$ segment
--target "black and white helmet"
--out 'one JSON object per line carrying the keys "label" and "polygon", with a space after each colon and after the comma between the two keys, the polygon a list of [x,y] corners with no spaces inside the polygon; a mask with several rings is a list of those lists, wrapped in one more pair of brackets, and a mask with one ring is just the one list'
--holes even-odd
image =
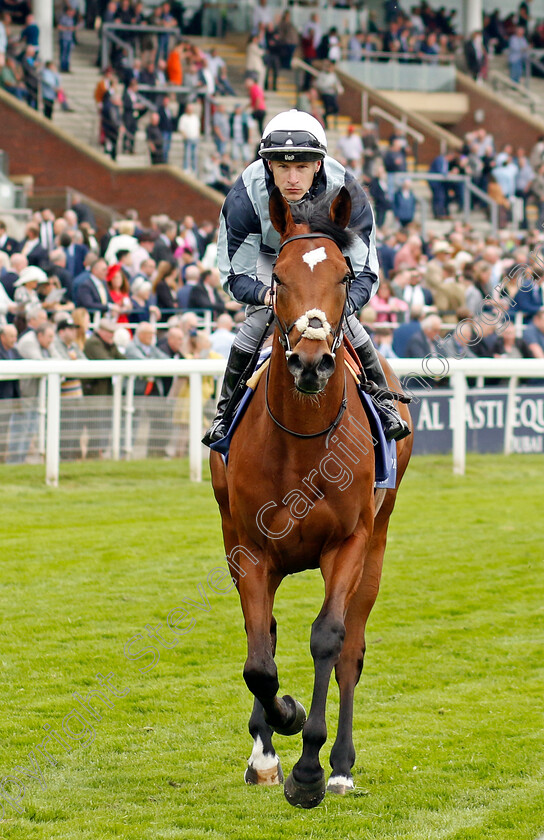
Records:
{"label": "black and white helmet", "polygon": [[264,130],[259,149],[259,155],[267,160],[290,162],[297,161],[301,162],[322,160],[327,152],[327,141],[325,133],[320,123],[308,113],[293,109],[277,115],[268,123]]}

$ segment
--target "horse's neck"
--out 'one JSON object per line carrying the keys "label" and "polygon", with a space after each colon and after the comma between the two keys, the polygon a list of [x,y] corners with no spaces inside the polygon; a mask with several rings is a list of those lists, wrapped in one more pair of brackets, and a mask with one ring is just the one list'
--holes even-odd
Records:
{"label": "horse's neck", "polygon": [[305,395],[295,389],[292,373],[288,370],[284,350],[275,335],[270,363],[268,382],[268,403],[274,418],[287,428],[300,434],[312,434],[327,428],[335,419],[338,414],[344,394],[345,384],[345,374],[343,362],[343,344],[336,355],[336,367],[323,392],[314,396]]}

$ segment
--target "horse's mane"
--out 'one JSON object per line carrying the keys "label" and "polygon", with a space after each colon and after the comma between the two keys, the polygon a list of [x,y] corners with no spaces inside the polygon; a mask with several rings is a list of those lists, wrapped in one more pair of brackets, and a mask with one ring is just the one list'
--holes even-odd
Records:
{"label": "horse's mane", "polygon": [[329,215],[329,210],[331,202],[329,197],[325,196],[313,201],[307,201],[300,205],[291,206],[292,217],[295,223],[308,225],[311,232],[317,232],[325,234],[331,237],[342,251],[348,249],[355,238],[355,234],[348,228],[343,228],[332,221]]}

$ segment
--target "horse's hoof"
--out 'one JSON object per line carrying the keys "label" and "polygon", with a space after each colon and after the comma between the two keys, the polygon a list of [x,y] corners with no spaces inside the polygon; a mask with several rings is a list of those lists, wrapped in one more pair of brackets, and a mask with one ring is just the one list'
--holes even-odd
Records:
{"label": "horse's hoof", "polygon": [[327,793],[330,793],[338,795],[344,795],[348,792],[354,789],[353,779],[350,777],[342,775],[334,775],[330,777],[327,787]]}
{"label": "horse's hoof", "polygon": [[274,731],[278,734],[288,736],[296,734],[301,731],[306,720],[306,712],[302,704],[289,695],[285,695],[282,699],[293,711],[293,717],[291,723],[284,727],[273,726]]}
{"label": "horse's hoof", "polygon": [[320,780],[311,784],[301,784],[294,779],[292,771],[284,785],[284,793],[287,800],[293,807],[301,807],[307,809],[313,808],[321,803],[325,796],[325,777],[323,771]]}
{"label": "horse's hoof", "polygon": [[247,785],[256,785],[271,786],[283,784],[284,778],[283,773],[279,759],[278,758],[277,766],[264,770],[257,770],[249,764],[244,775],[244,780]]}

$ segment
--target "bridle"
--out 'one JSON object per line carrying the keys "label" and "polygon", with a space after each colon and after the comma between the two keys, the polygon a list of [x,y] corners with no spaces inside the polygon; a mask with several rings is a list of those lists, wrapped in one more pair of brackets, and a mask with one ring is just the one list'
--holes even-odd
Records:
{"label": "bridle", "polygon": [[[284,347],[286,358],[289,358],[293,351],[291,347],[289,336],[296,324],[298,319],[294,321],[289,325],[284,324],[278,315],[275,302],[276,298],[275,289],[275,280],[274,269],[277,258],[277,256],[272,269],[271,291],[274,316],[274,320],[278,328],[280,334],[279,339],[280,344]],[[332,334],[333,340],[329,351],[334,354],[340,345],[343,339],[343,326],[347,306],[350,287],[355,275],[349,257],[343,254],[348,270],[348,272],[344,280],[346,292],[342,314],[335,330]],[[309,232],[309,233],[293,235],[282,242],[278,251],[278,258],[285,246],[290,243],[296,240],[311,239],[326,239],[336,243],[333,237],[327,234],[316,232]]]}
{"label": "bridle", "polygon": [[[295,437],[305,439],[315,438],[327,435],[325,445],[327,449],[330,436],[340,423],[347,406],[347,380],[344,372],[344,389],[343,396],[337,416],[328,427],[318,432],[312,433],[300,433],[288,428],[279,422],[270,409],[268,397],[269,374],[270,370],[268,367],[265,386],[265,401],[267,412],[275,424],[285,432]],[[271,294],[274,319],[280,334],[278,339],[285,352],[286,360],[293,354],[289,337],[293,329],[300,319],[296,319],[289,326],[283,323],[277,312],[276,303],[274,272],[275,261],[272,271]],[[343,328],[349,296],[349,289],[354,278],[354,272],[349,257],[343,254],[348,270],[344,282],[346,290],[342,313],[335,330],[332,334],[333,339],[329,351],[334,354],[341,344],[343,339]],[[282,242],[278,252],[278,256],[286,245],[296,240],[309,239],[327,239],[336,243],[333,237],[327,234],[316,232],[293,235]]]}

